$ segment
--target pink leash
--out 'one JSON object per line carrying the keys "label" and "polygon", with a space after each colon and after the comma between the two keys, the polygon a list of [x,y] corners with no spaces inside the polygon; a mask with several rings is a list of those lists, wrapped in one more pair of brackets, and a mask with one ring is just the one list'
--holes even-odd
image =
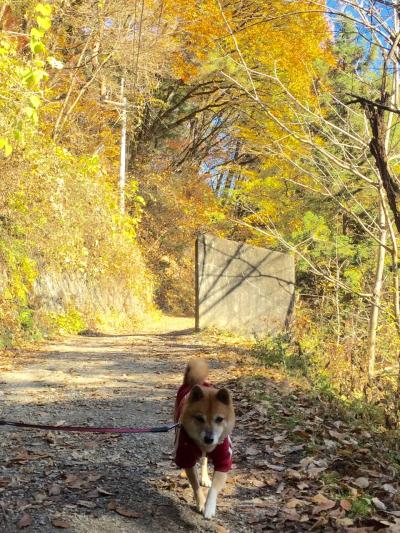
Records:
{"label": "pink leash", "polygon": [[52,425],[31,424],[29,423],[0,420],[0,426],[10,426],[22,428],[71,432],[100,433],[132,434],[137,433],[165,433],[179,426],[178,423],[156,427],[145,427],[141,428],[133,427],[105,427],[83,426],[74,426]]}

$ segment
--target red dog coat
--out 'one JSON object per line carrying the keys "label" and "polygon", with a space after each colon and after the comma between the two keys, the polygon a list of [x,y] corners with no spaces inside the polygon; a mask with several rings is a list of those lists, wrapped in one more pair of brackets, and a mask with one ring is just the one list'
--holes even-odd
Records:
{"label": "red dog coat", "polygon": [[[176,465],[181,468],[192,468],[202,456],[202,451],[192,439],[188,435],[182,426],[178,433],[178,440],[176,448],[175,461]],[[224,472],[229,472],[232,467],[232,445],[230,437],[228,435],[222,443],[218,444],[214,450],[206,455],[213,463],[215,471]],[[191,390],[191,386],[184,384],[178,389],[175,407],[175,419],[179,420],[183,405],[184,400]],[[204,382],[202,386],[209,387],[212,385]]]}

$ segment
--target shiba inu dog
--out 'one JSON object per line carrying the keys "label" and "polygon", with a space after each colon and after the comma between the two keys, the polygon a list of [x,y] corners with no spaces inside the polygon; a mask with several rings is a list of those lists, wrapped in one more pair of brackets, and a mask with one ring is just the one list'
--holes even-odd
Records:
{"label": "shiba inu dog", "polygon": [[[187,366],[184,376],[184,380],[177,394],[175,406],[175,421],[180,423],[180,427],[177,432],[175,462],[177,466],[184,469],[193,490],[198,511],[203,513],[205,518],[210,519],[215,516],[218,495],[225,485],[227,474],[232,466],[232,446],[230,437],[235,421],[234,409],[230,392],[226,389],[217,389],[207,382],[208,366],[206,362],[201,360],[191,360]],[[214,475],[211,483],[208,473],[208,457],[212,460],[214,467]],[[201,486],[209,487],[207,499],[203,493]],[[197,468],[197,461],[201,464],[200,479]]]}

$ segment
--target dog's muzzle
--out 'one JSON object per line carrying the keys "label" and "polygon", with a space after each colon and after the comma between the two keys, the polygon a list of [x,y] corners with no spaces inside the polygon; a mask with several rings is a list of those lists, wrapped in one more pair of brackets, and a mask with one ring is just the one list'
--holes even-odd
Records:
{"label": "dog's muzzle", "polygon": [[209,432],[206,432],[204,436],[204,442],[207,444],[213,444],[214,442],[214,437],[213,433]]}

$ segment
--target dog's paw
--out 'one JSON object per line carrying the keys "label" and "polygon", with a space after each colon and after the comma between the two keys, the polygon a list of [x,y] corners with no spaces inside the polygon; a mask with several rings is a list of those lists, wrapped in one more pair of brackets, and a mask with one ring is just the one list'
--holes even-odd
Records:
{"label": "dog's paw", "polygon": [[206,487],[211,487],[212,483],[212,482],[209,476],[207,475],[201,479],[201,486]]}
{"label": "dog's paw", "polygon": [[204,510],[204,516],[206,519],[210,519],[214,517],[216,513],[216,497],[211,493],[210,495],[210,492],[206,502]]}
{"label": "dog's paw", "polygon": [[205,508],[206,499],[202,491],[199,491],[196,496],[196,506],[197,510],[202,514]]}

